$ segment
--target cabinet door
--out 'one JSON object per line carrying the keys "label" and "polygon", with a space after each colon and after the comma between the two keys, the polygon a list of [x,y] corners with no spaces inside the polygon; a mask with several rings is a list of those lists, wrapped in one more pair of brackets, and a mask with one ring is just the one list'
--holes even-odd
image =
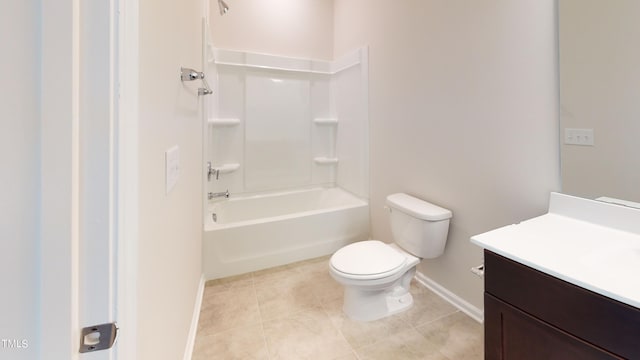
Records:
{"label": "cabinet door", "polygon": [[640,309],[614,300],[564,281],[493,253],[485,250],[485,292],[527,314],[588,343],[627,359],[640,359]]}
{"label": "cabinet door", "polygon": [[623,359],[617,356],[583,341],[563,331],[537,319],[503,302],[485,292],[485,360],[570,360]]}

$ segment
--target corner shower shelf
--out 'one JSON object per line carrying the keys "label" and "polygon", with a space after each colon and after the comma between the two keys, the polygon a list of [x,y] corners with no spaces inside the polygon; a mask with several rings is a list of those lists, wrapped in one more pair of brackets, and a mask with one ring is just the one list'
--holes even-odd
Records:
{"label": "corner shower shelf", "polygon": [[313,159],[316,164],[321,165],[334,165],[338,163],[338,158],[318,157],[316,157]]}
{"label": "corner shower shelf", "polygon": [[227,163],[229,164],[225,164],[218,166],[212,166],[213,169],[221,174],[230,173],[235,171],[239,169],[240,165],[241,164],[235,163]]}
{"label": "corner shower shelf", "polygon": [[316,124],[319,125],[337,125],[338,123],[338,119],[336,118],[316,118],[312,121]]}
{"label": "corner shower shelf", "polygon": [[236,126],[240,124],[240,119],[234,118],[211,118],[208,120],[208,124],[213,126],[216,127],[225,127]]}

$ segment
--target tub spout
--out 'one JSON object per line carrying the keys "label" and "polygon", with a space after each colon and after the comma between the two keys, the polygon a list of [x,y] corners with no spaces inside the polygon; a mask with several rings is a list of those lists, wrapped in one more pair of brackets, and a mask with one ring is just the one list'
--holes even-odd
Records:
{"label": "tub spout", "polygon": [[220,192],[216,193],[210,192],[208,194],[208,199],[210,200],[221,197],[229,198],[230,194],[228,190],[224,191],[226,192]]}

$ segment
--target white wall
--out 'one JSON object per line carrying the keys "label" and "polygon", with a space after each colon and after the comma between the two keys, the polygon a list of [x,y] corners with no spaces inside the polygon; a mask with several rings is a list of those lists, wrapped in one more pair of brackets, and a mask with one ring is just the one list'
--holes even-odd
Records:
{"label": "white wall", "polygon": [[[1,102],[0,111],[0,149],[4,155],[0,172],[2,180],[2,193],[0,205],[0,283],[2,287],[0,299],[0,359],[35,359],[38,353],[38,338],[37,329],[39,312],[38,293],[39,282],[38,275],[39,268],[38,243],[39,233],[40,163],[39,70],[39,1],[29,0],[9,0],[0,3],[0,43],[3,49],[0,59],[0,95]],[[12,349],[4,344],[4,340],[27,340],[27,349]]]}
{"label": "white wall", "polygon": [[[182,359],[185,349],[201,274],[202,184],[202,121],[199,109],[202,97],[197,96],[198,82],[181,83],[178,72],[181,66],[192,67],[201,70],[201,2],[197,0],[179,1],[161,1],[141,0],[140,4],[139,55],[139,190],[138,299],[138,356],[139,360]],[[180,147],[180,177],[172,191],[165,195],[165,151],[176,145]]]}
{"label": "white wall", "polygon": [[632,45],[640,36],[640,25],[638,21],[640,2],[634,0],[608,1],[563,0],[559,3],[560,31],[560,64],[561,120],[562,128],[594,128],[595,143],[594,147],[562,145],[562,169],[563,191],[570,194],[591,198],[606,196],[640,202],[640,151],[640,141],[636,138],[640,132],[640,103],[637,98],[640,90],[640,48]]}
{"label": "white wall", "polygon": [[558,134],[554,0],[531,0],[521,1],[499,0],[472,1],[462,0],[407,0],[390,6],[387,0],[335,0],[335,41],[334,54],[338,56],[358,46],[369,44],[369,96],[372,230],[374,239],[391,240],[387,216],[383,208],[385,196],[395,192],[406,192],[452,210],[453,214],[447,246],[443,256],[434,260],[425,260],[419,267],[428,277],[477,307],[482,307],[483,281],[469,272],[469,268],[482,262],[482,251],[469,243],[469,236],[544,213],[547,206],[549,191],[559,190]]}
{"label": "white wall", "polygon": [[212,1],[211,8],[211,18],[212,40],[216,47],[225,49],[247,51],[285,56],[328,60],[332,59],[333,49],[333,0],[244,0],[240,1],[228,0],[230,10],[226,15],[220,16],[217,1]]}

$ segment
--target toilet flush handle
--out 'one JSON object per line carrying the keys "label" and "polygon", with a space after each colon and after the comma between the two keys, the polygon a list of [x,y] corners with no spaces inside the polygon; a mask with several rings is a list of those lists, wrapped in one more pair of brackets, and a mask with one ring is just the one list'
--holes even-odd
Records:
{"label": "toilet flush handle", "polygon": [[390,211],[388,212],[392,212],[392,210],[389,206],[385,205],[384,204],[383,209]]}
{"label": "toilet flush handle", "polygon": [[471,268],[470,271],[479,277],[484,277],[485,270],[484,263],[482,264]]}

